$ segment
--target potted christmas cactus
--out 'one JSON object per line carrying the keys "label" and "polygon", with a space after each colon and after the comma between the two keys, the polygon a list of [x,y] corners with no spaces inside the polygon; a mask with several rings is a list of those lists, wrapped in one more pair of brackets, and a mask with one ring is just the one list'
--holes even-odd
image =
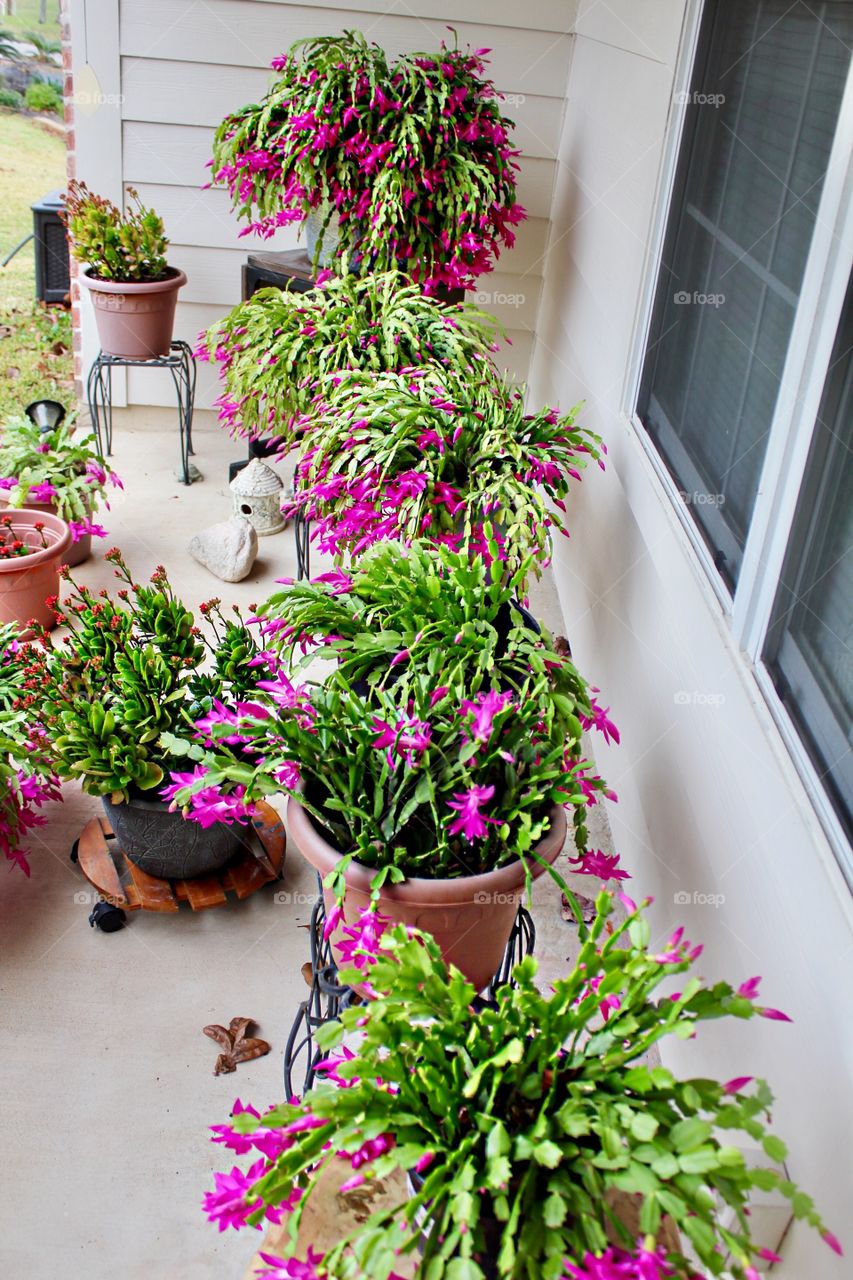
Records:
{"label": "potted christmas cactus", "polygon": [[[700,953],[678,929],[663,946],[653,945],[643,910],[624,897],[625,916],[615,921],[613,896],[602,890],[591,926],[579,923],[580,951],[571,971],[542,991],[533,956],[519,962],[493,1003],[478,1001],[474,987],[445,962],[433,939],[368,912],[348,932],[349,963],[340,980],[359,983],[367,998],[320,1028],[322,1080],[302,1096],[263,1113],[238,1102],[230,1123],[213,1126],[214,1141],[237,1154],[251,1153],[251,1167],[215,1175],[215,1189],[205,1196],[205,1212],[222,1229],[289,1219],[284,1258],[262,1255],[269,1279],[390,1280],[409,1254],[419,1258],[418,1275],[434,1280],[692,1280],[699,1275],[758,1280],[757,1264],[778,1258],[751,1239],[749,1205],[752,1192],[776,1190],[789,1200],[793,1215],[820,1231],[831,1248],[842,1251],[809,1198],[780,1169],[786,1146],[766,1125],[773,1097],[766,1082],[742,1076],[723,1082],[708,1078],[681,1079],[649,1060],[649,1052],[668,1036],[693,1037],[706,1020],[786,1017],[757,1003],[758,979],[708,984],[689,973]],[[387,1197],[328,1252],[294,1256],[300,1219],[335,1167],[349,1170],[342,1192],[384,1180]],[[756,1165],[746,1162],[737,1141],[764,1149]],[[399,1172],[409,1174],[408,1197]]]}
{"label": "potted christmas cactus", "polygon": [[[443,952],[481,990],[498,969],[525,886],[559,856],[566,835],[565,804],[572,808],[577,849],[586,849],[585,810],[606,788],[582,753],[582,726],[596,722],[597,704],[565,652],[545,631],[534,630],[513,602],[519,581],[492,583],[481,558],[423,546],[404,549],[390,542],[365,553],[349,576],[338,571],[278,593],[260,612],[268,668],[248,708],[220,709],[199,722],[195,740],[167,741],[197,763],[197,778],[175,792],[175,804],[191,810],[198,796],[241,783],[244,802],[285,791],[291,832],[299,848],[323,877],[333,948],[341,946],[341,929],[377,898],[388,916],[430,928]],[[305,684],[293,683],[291,661],[294,644],[338,660]]]}
{"label": "potted christmas cactus", "polygon": [[50,761],[47,736],[40,722],[39,706],[45,679],[45,655],[40,646],[24,642],[14,624],[3,623],[0,627],[0,847],[6,860],[29,876],[30,870],[27,852],[23,846],[27,831],[44,824],[46,818],[36,811],[47,801],[61,798]]}
{"label": "potted christmas cactus", "polygon": [[271,288],[259,290],[201,335],[196,356],[217,361],[223,389],[217,403],[221,420],[233,435],[273,440],[283,452],[300,442],[305,421],[323,387],[345,370],[396,371],[427,362],[467,368],[477,359],[487,358],[500,333],[491,317],[467,304],[447,304],[428,298],[398,270],[378,273],[334,276],[309,294]]}
{"label": "potted christmas cactus", "polygon": [[[523,387],[511,385],[486,358],[468,366],[427,364],[397,372],[340,372],[333,385],[327,384],[304,424],[293,508],[313,522],[312,537],[321,549],[340,558],[347,552],[355,554],[378,540],[396,538],[407,542],[422,539],[479,553],[510,577],[532,555],[532,571],[538,574],[549,557],[551,527],[567,532],[561,516],[570,487],[591,458],[603,466],[601,437],[576,423],[576,409],[562,415],[552,407],[526,413]],[[493,538],[485,537],[486,524],[491,523]]]}
{"label": "potted christmas cactus", "polygon": [[178,290],[187,282],[185,272],[168,266],[165,255],[168,247],[162,220],[156,212],[143,206],[135,190],[127,188],[133,206],[124,214],[110,201],[89,191],[84,183],[70,181],[65,199],[64,217],[72,254],[84,267],[79,280],[89,291],[95,310],[101,349],[108,355],[138,359],[152,359],[170,352]]}
{"label": "potted christmas cactus", "polygon": [[10,507],[52,511],[68,524],[72,540],[64,561],[72,567],[85,561],[91,554],[91,536],[106,536],[106,531],[91,519],[100,501],[109,506],[106,496],[108,483],[115,487],[122,487],[120,480],[96,449],[93,434],[76,438],[70,424],[62,423],[45,433],[25,415],[14,415],[4,422],[0,436],[0,493]]}
{"label": "potted christmas cactus", "polygon": [[344,261],[364,273],[398,267],[429,292],[469,287],[514,240],[513,228],[527,215],[516,199],[517,152],[509,142],[513,123],[502,114],[494,85],[485,77],[484,50],[472,52],[445,48],[431,52],[412,52],[393,59],[355,30],[341,35],[300,40],[271,64],[279,74],[262,100],[228,116],[217,129],[212,164],[214,180],[228,185],[234,210],[249,223],[247,230],[269,237],[280,227],[314,215],[319,222],[313,256],[316,268],[323,250],[336,268]]}
{"label": "potted christmas cactus", "polygon": [[26,629],[33,624],[47,630],[56,625],[50,600],[58,595],[60,568],[71,544],[71,530],[62,519],[48,511],[24,509],[0,513],[0,624],[12,622]]}
{"label": "potted christmas cactus", "polygon": [[[214,801],[202,795],[196,797],[198,823],[187,823],[168,809],[167,799],[159,794],[170,770],[181,765],[161,742],[161,735],[222,706],[223,699],[237,706],[255,684],[256,672],[250,664],[256,647],[238,614],[230,620],[220,612],[218,600],[202,605],[200,611],[211,627],[212,638],[204,637],[191,611],[176,597],[163,567],[157,567],[148,584],[135,583],[118,549],[106,553],[123,585],[115,600],[104,590],[97,594],[73,582],[59,618],[71,630],[49,651],[45,714],[56,771],[62,778],[79,780],[85,792],[103,798],[104,809],[125,854],[151,875],[174,879],[206,874],[225,864],[236,853],[248,813],[239,783],[220,788]],[[214,658],[211,669],[204,668],[209,655]]]}

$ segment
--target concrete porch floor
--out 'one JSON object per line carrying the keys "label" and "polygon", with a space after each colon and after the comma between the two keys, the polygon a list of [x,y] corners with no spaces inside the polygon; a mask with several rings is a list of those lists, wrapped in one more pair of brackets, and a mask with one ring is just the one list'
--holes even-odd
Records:
{"label": "concrete porch floor", "polygon": [[[86,926],[93,895],[68,852],[86,821],[100,812],[99,802],[67,784],[64,803],[47,808],[48,825],[32,834],[31,880],[15,872],[4,875],[2,995],[4,1101],[2,1131],[7,1177],[0,1215],[0,1275],[33,1280],[86,1277],[91,1280],[239,1280],[257,1244],[252,1232],[220,1234],[203,1217],[199,1205],[213,1169],[229,1168],[228,1154],[208,1142],[207,1126],[225,1121],[236,1096],[264,1108],[282,1096],[282,1049],[298,1003],[307,991],[299,969],[308,956],[307,926],[314,897],[313,873],[290,844],[283,879],[244,902],[196,914],[184,907],[176,917],[134,912],[122,931],[108,936]],[[117,544],[139,579],[163,562],[177,591],[191,608],[214,594],[244,607],[267,596],[275,578],[296,574],[292,531],[263,540],[252,576],[243,584],[222,584],[189,557],[185,546],[192,532],[230,514],[226,464],[244,452],[205,413],[196,416],[196,461],[205,479],[187,489],[173,478],[178,458],[177,429],[170,414],[152,411],[117,414],[112,463],[126,484],[102,519],[110,534],[75,576],[91,587],[115,585],[102,551]],[[250,1015],[273,1048],[268,1056],[240,1066],[235,1076],[212,1076],[217,1047],[201,1033],[204,1025]],[[551,883],[538,883],[533,905],[544,978],[558,976],[574,948],[575,931],[560,918],[559,896]],[[535,592],[532,611],[559,632],[562,628],[556,596],[548,579]],[[596,806],[593,842],[609,850],[604,807]],[[596,891],[586,877],[578,889]]]}

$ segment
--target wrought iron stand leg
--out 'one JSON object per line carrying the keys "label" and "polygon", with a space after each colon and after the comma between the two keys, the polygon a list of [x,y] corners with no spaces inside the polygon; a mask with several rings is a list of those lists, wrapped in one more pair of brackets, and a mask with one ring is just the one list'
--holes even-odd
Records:
{"label": "wrought iron stand leg", "polygon": [[98,452],[101,456],[105,456],[104,443],[102,437],[100,413],[97,398],[97,392],[100,361],[97,357],[90,369],[87,380],[87,399],[92,426],[96,439]]}
{"label": "wrought iron stand leg", "polygon": [[310,521],[306,519],[300,508],[294,517],[294,536],[296,545],[297,561],[297,576],[299,580],[310,578]]}

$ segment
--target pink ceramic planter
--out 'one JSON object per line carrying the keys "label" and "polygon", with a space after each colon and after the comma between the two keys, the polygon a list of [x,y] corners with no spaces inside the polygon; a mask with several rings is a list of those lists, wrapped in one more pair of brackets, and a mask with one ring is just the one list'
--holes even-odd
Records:
{"label": "pink ceramic planter", "polygon": [[[58,595],[60,587],[59,568],[65,561],[71,542],[71,534],[67,524],[57,516],[47,511],[24,508],[7,513],[12,515],[11,533],[27,544],[40,548],[23,557],[0,561],[0,623],[15,622],[24,629],[32,618],[49,630],[57,626],[53,610],[45,603],[49,597]],[[40,533],[34,527],[37,521],[43,523],[46,546],[42,549]]]}
{"label": "pink ceramic planter", "polygon": [[[63,562],[70,567],[76,567],[90,558],[92,545],[92,534],[86,534],[75,542],[72,538]],[[42,503],[28,502],[24,509],[50,513],[60,518],[53,503]],[[14,511],[14,508],[9,508],[7,503],[3,503],[4,510]]]}
{"label": "pink ceramic planter", "polygon": [[[379,910],[395,922],[414,926],[433,935],[446,962],[454,964],[480,992],[486,988],[499,967],[522,899],[526,878],[525,865],[520,859],[487,874],[449,879],[411,878],[400,884],[383,887],[379,893]],[[291,796],[288,802],[288,822],[293,838],[302,853],[323,879],[335,866],[342,855],[324,839],[301,804]],[[370,884],[375,871],[353,861],[345,871],[346,891],[343,907],[346,924],[355,924],[361,911],[370,905]],[[553,863],[564,845],[567,827],[565,809],[555,805],[550,812],[551,828],[535,850],[546,862]],[[531,862],[531,875],[536,880],[543,872],[545,867]],[[327,913],[334,905],[334,894],[324,889]],[[332,947],[336,954],[336,933],[332,935]]]}
{"label": "pink ceramic planter", "polygon": [[93,277],[88,269],[81,273],[80,281],[90,292],[94,307],[101,349],[105,354],[132,359],[152,359],[169,353],[173,332],[177,296],[187,279],[184,271],[169,267],[163,280],[144,282],[113,282]]}

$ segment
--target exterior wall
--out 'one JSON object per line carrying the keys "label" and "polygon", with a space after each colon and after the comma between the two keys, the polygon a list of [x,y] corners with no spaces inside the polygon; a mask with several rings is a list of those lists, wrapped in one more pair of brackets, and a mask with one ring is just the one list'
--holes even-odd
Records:
{"label": "exterior wall", "polygon": [[[533,372],[532,396],[566,405],[586,398],[583,420],[606,438],[610,451],[607,473],[589,473],[574,504],[573,538],[558,549],[556,575],[570,640],[582,670],[602,688],[622,733],[622,746],[597,751],[599,766],[620,797],[610,813],[615,842],[639,895],[654,894],[653,918],[661,937],[683,922],[691,939],[705,942],[702,970],[710,979],[763,975],[762,996],[795,1019],[792,1027],[762,1020],[706,1029],[694,1043],[675,1042],[663,1055],[682,1072],[767,1075],[778,1097],[773,1119],[790,1144],[789,1171],[815,1198],[828,1223],[846,1229],[851,1198],[849,1135],[853,1126],[853,1036],[848,978],[853,930],[850,896],[745,660],[732,644],[721,608],[700,569],[624,409],[626,375],[647,256],[685,8],[684,0],[582,0],[578,17]],[[795,1225],[786,1237],[779,1277],[832,1279],[850,1272],[809,1229]]]}
{"label": "exterior wall", "polygon": [[[287,249],[297,247],[297,229],[287,227],[268,243],[242,237],[224,190],[204,190],[214,128],[228,112],[261,95],[269,81],[269,60],[297,38],[359,28],[390,52],[437,47],[453,23],[461,45],[491,48],[491,71],[499,89],[510,96],[505,110],[518,124],[517,139],[524,155],[519,197],[531,216],[519,230],[516,248],[503,256],[495,273],[483,279],[477,301],[500,318],[512,340],[500,357],[516,375],[527,376],[532,349],[572,41],[574,0],[530,0],[520,26],[517,6],[509,0],[427,0],[392,13],[384,0],[280,2],[276,0],[210,0],[202,7],[189,0],[131,0],[97,6],[97,32],[91,3],[86,33],[83,0],[68,0],[74,39],[75,91],[94,77],[116,95],[79,120],[78,177],[117,200],[129,184],[162,214],[172,243],[170,262],[188,272],[178,309],[176,335],[190,340],[240,299],[240,264],[252,249]],[[129,403],[172,404],[169,375],[131,370],[126,377]],[[91,307],[83,305],[83,364],[87,368],[96,351]],[[216,393],[214,371],[200,368],[198,405],[208,407]]]}

